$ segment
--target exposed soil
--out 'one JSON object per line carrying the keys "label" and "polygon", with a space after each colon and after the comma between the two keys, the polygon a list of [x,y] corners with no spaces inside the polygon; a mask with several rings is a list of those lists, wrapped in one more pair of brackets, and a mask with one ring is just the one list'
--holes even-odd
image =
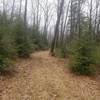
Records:
{"label": "exposed soil", "polygon": [[48,51],[41,51],[43,52],[39,52],[32,54],[30,59],[24,59],[19,60],[15,67],[15,71],[12,73],[8,75],[2,76],[0,76],[0,100],[100,100],[100,96],[99,83],[91,78],[87,77],[80,76],[76,76],[70,73],[67,67],[68,67],[68,61],[66,60],[50,56]]}

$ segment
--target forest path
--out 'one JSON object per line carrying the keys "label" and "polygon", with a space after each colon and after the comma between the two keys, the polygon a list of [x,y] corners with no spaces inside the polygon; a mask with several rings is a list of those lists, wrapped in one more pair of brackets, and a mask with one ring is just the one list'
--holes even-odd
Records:
{"label": "forest path", "polygon": [[50,56],[48,51],[40,51],[42,52],[37,52],[33,54],[32,54],[30,59],[24,59],[19,60],[15,67],[17,71],[14,75],[8,76],[0,76],[0,100],[100,100],[100,93],[97,82],[87,77],[82,77],[76,76],[70,73],[66,67],[68,66],[68,62],[63,59],[58,58]]}

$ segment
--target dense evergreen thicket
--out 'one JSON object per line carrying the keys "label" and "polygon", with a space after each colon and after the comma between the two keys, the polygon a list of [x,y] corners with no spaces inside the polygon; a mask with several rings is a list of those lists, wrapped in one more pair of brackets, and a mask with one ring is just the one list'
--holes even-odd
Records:
{"label": "dense evergreen thicket", "polygon": [[45,39],[45,40],[42,38],[46,38],[46,37],[47,36],[43,36],[43,34],[37,29],[35,29],[35,26],[27,25],[29,24],[25,25],[24,22],[23,18],[19,17],[16,16],[14,20],[12,21],[11,21],[6,13],[4,14],[5,13],[0,13],[0,71],[3,71],[7,69],[9,65],[12,58],[21,57],[23,58],[30,57],[30,54],[36,50],[38,50],[45,49],[47,46],[47,40]]}
{"label": "dense evergreen thicket", "polygon": [[72,52],[73,52],[71,56],[70,54],[70,58],[72,61],[71,70],[76,73],[78,74],[85,75],[90,75],[94,74],[95,70],[95,65],[94,67],[95,61],[93,56],[94,48],[94,42],[89,40],[91,39],[87,36],[88,37],[82,36],[79,40],[75,41],[74,40],[74,44],[72,48]]}

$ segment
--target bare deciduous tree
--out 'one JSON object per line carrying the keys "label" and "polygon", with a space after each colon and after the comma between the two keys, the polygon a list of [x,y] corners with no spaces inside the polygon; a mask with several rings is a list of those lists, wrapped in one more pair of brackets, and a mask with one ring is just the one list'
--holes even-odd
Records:
{"label": "bare deciduous tree", "polygon": [[59,9],[58,7],[59,11],[58,9],[57,20],[55,28],[54,37],[54,38],[51,45],[51,54],[54,54],[54,50],[57,38],[57,37],[59,30],[59,26],[62,13],[64,4],[64,0],[61,0],[60,5],[59,7],[58,5]]}
{"label": "bare deciduous tree", "polygon": [[24,23],[26,26],[27,22],[27,10],[28,0],[25,0],[25,7],[24,18]]}
{"label": "bare deciduous tree", "polygon": [[15,2],[15,0],[13,0],[13,2],[11,14],[11,20],[13,20],[14,14]]}

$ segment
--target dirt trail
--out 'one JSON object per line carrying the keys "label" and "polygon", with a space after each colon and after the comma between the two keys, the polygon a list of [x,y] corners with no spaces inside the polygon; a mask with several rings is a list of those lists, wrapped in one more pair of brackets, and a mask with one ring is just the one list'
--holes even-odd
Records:
{"label": "dirt trail", "polygon": [[0,76],[0,100],[100,100],[100,93],[97,82],[87,77],[79,77],[72,74],[68,71],[66,67],[68,66],[67,63],[67,61],[62,60],[64,59],[60,59],[53,57],[51,57],[48,52],[49,51],[43,51],[45,52],[40,52],[32,54],[31,58],[26,60],[20,60],[15,67],[17,71],[14,75],[8,76]]}

